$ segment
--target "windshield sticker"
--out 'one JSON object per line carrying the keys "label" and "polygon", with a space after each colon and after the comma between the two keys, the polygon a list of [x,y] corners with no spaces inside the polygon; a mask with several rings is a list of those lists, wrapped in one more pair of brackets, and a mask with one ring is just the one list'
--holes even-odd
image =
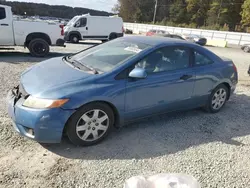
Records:
{"label": "windshield sticker", "polygon": [[140,53],[142,50],[137,47],[128,47],[124,49],[124,50],[136,53]]}

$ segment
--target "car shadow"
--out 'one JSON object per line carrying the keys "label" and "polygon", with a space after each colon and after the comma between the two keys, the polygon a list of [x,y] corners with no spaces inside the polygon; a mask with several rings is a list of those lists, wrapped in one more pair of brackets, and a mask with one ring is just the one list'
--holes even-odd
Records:
{"label": "car shadow", "polygon": [[31,63],[40,62],[54,57],[58,57],[68,55],[72,53],[65,53],[51,52],[45,57],[40,58],[38,57],[33,57],[27,52],[28,53],[22,52],[13,52],[7,51],[9,52],[0,52],[0,62],[2,62],[14,64],[27,63]]}
{"label": "car shadow", "polygon": [[94,146],[86,147],[77,147],[71,144],[67,138],[64,138],[61,144],[43,144],[43,147],[56,154],[71,159],[97,160],[118,159],[145,159],[164,155],[173,154],[187,149],[214,142],[223,142],[221,143],[237,146],[244,147],[245,144],[239,141],[236,137],[246,136],[250,134],[249,119],[246,119],[250,110],[250,98],[246,95],[234,95],[222,111],[216,114],[210,114],[200,110],[195,110],[183,112],[178,112],[157,116],[140,121],[114,131],[108,137],[106,140]]}

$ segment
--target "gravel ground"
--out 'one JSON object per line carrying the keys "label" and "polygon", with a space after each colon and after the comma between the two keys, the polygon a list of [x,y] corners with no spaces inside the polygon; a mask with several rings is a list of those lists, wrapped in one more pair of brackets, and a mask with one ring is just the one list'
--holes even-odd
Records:
{"label": "gravel ground", "polygon": [[[250,128],[249,124],[250,96],[250,80],[246,73],[248,67],[250,63],[250,54],[246,54],[235,48],[210,48],[209,49],[220,55],[232,58],[236,64],[240,77],[240,81],[236,93],[220,113],[212,115],[199,110],[175,113],[159,116],[135,123],[113,132],[105,141],[98,145],[90,147],[81,148],[71,145],[66,137],[61,144],[51,145],[42,145],[19,136],[13,131],[10,120],[7,116],[6,110],[5,97],[9,89],[18,83],[20,74],[27,68],[44,59],[31,58],[25,49],[19,48],[13,52],[0,52],[0,77],[1,81],[0,92],[0,187],[10,188],[17,187],[84,187],[103,188],[122,187],[125,180],[135,175],[152,175],[158,173],[186,173],[192,175],[200,181],[202,187],[210,187],[243,188],[250,187]],[[75,52],[88,46],[83,43],[78,45],[68,45],[66,49],[54,47],[50,57],[60,56],[65,53]]]}

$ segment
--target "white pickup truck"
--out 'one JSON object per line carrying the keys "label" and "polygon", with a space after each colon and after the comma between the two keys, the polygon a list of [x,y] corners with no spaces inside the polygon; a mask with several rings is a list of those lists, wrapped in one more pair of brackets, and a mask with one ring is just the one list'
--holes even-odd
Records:
{"label": "white pickup truck", "polygon": [[65,46],[64,36],[64,26],[57,23],[52,23],[41,21],[13,20],[13,16],[12,14],[11,7],[2,5],[0,3],[0,49],[4,49],[7,46],[23,46],[28,48],[32,56],[39,57],[43,57],[48,54],[50,50],[50,46]]}

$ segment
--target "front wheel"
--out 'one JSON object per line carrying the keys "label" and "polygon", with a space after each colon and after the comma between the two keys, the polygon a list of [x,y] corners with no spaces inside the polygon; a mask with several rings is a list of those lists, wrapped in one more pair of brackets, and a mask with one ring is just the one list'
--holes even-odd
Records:
{"label": "front wheel", "polygon": [[78,35],[71,35],[70,38],[70,42],[73,43],[79,43],[80,38],[79,37]]}
{"label": "front wheel", "polygon": [[116,33],[111,33],[109,37],[109,40],[113,40],[117,38],[117,37]]}
{"label": "front wheel", "polygon": [[229,90],[226,86],[222,84],[215,88],[214,90],[211,94],[208,101],[206,106],[206,110],[211,113],[216,113],[218,112],[223,108],[226,103],[229,96]]}
{"label": "front wheel", "polygon": [[36,39],[34,39],[29,43],[28,48],[32,56],[37,57],[46,57],[44,56],[48,55],[50,48],[49,50],[49,45],[45,40],[38,38]]}
{"label": "front wheel", "polygon": [[72,116],[67,123],[66,128],[66,132],[71,142],[76,145],[84,146],[88,146],[96,144],[103,140],[109,133],[111,130],[113,126],[114,122],[114,114],[111,108],[107,105],[103,103],[93,103],[84,106],[81,108],[75,113]]}

